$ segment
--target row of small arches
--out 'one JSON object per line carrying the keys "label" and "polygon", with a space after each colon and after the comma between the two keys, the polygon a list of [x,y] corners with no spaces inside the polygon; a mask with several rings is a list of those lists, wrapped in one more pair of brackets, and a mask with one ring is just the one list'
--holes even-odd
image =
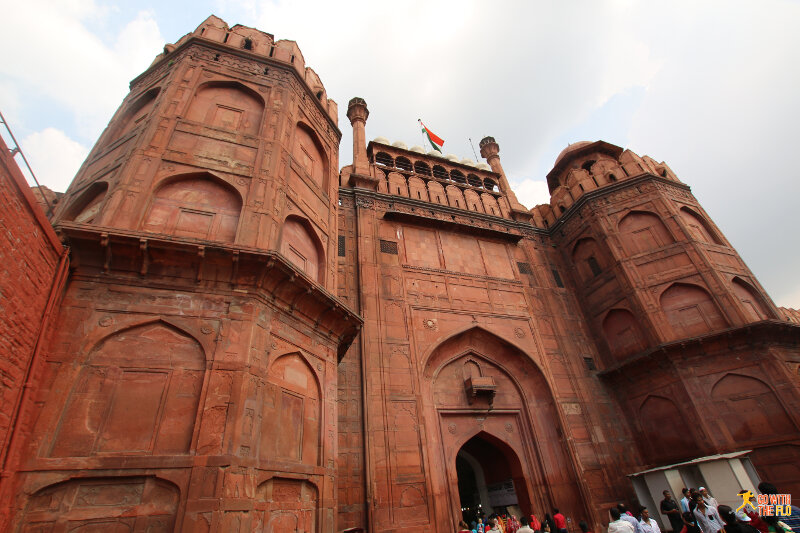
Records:
{"label": "row of small arches", "polygon": [[415,176],[407,177],[397,172],[391,172],[384,178],[380,178],[378,185],[378,192],[407,197],[414,199],[425,201],[500,217],[507,217],[505,206],[501,207],[502,197],[498,203],[498,198],[487,192],[483,192],[468,188],[462,189],[454,184],[444,185],[434,180],[427,181]]}
{"label": "row of small arches", "polygon": [[[142,230],[152,233],[172,235],[228,243],[236,242],[243,203],[240,192],[225,181],[207,172],[168,177],[161,181],[151,197],[140,226]],[[310,222],[303,217],[290,214],[284,221],[281,229],[279,250],[284,256],[313,280],[324,283],[325,248]],[[96,223],[108,190],[108,183],[96,182],[68,208],[64,215],[64,220],[88,224]]]}
{"label": "row of small arches", "polygon": [[375,157],[376,164],[388,168],[396,168],[408,172],[444,180],[448,180],[463,185],[468,185],[472,187],[483,188],[493,192],[497,186],[496,181],[490,178],[483,179],[473,173],[465,174],[458,169],[454,169],[448,172],[446,168],[440,165],[435,165],[431,168],[428,164],[422,161],[417,161],[413,163],[406,157],[400,156],[394,159],[388,154],[384,152],[378,152]]}

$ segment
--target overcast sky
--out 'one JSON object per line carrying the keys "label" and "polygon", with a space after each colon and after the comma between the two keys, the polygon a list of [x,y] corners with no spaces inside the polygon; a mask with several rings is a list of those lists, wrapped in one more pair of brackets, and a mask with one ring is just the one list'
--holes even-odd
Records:
{"label": "overcast sky", "polygon": [[796,1],[631,1],[419,1],[389,2],[214,0],[112,3],[101,0],[0,0],[0,10],[7,18],[0,36],[0,106],[41,182],[62,192],[125,95],[130,81],[148,66],[164,45],[195,29],[211,12],[232,24],[240,23],[298,42],[306,61],[321,77],[330,97],[338,102],[343,135],[339,166],[351,162],[350,126],[344,114],[350,97],[365,97],[371,112],[366,134],[421,145],[417,117],[445,140],[445,151],[473,159],[470,143],[492,134],[500,145],[503,165],[521,202],[529,207],[549,201],[544,177],[567,143],[601,139],[666,162],[691,189],[779,306],[800,307],[800,240],[797,236],[800,172],[795,162],[800,124],[800,4]]}

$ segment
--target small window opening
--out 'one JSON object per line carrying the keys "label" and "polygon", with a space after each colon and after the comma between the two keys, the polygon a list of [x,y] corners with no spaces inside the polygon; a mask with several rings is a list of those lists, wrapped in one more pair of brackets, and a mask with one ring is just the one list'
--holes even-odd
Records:
{"label": "small window opening", "polygon": [[290,63],[294,63],[295,57],[293,54],[290,59]]}
{"label": "small window opening", "polygon": [[227,43],[229,37],[229,33],[226,33],[224,39],[223,38],[223,43]]}
{"label": "small window opening", "polygon": [[588,160],[582,164],[581,168],[591,173],[591,169],[593,165],[594,165],[596,161],[594,160]]}
{"label": "small window opening", "polygon": [[608,178],[610,182],[616,182],[617,180],[616,176],[613,174],[609,174]]}
{"label": "small window opening", "polygon": [[379,246],[381,252],[394,255],[398,255],[398,243],[394,241],[389,241],[380,239]]}
{"label": "small window opening", "polygon": [[458,208],[460,208],[459,201],[457,200],[455,200],[456,206]]}
{"label": "small window opening", "polygon": [[496,214],[495,211],[493,207],[489,208],[491,209],[492,215],[495,215]]}
{"label": "small window opening", "polygon": [[596,187],[599,187],[599,185],[594,175],[591,176],[594,183]]}
{"label": "small window opening", "polygon": [[201,27],[200,35],[203,35],[205,30],[205,27],[203,27],[202,29]]}
{"label": "small window opening", "polygon": [[273,57],[275,47],[273,46],[271,46],[269,52],[269,57]]}
{"label": "small window opening", "polygon": [[421,192],[419,191],[417,191],[418,199],[421,199]]}
{"label": "small window opening", "polygon": [[545,218],[544,223],[544,224],[546,228],[549,227],[549,223]]}
{"label": "small window opening", "polygon": [[662,169],[661,174],[661,176],[666,178],[667,177],[667,173],[666,169]]}
{"label": "small window opening", "polygon": [[268,76],[269,70],[268,68],[264,68],[263,74]]}
{"label": "small window opening", "polygon": [[252,50],[253,48],[253,41],[249,38],[245,38],[244,42],[243,47],[245,50]]}
{"label": "small window opening", "polygon": [[589,371],[596,371],[597,369],[594,359],[591,357],[584,357],[584,362],[586,366]]}
{"label": "small window opening", "polygon": [[214,61],[219,61],[220,55],[221,54],[215,54]]}
{"label": "small window opening", "polygon": [[565,207],[563,205],[559,205],[559,207],[561,214],[565,213],[566,211]]}
{"label": "small window opening", "polygon": [[346,240],[345,236],[338,236],[338,256],[341,257],[345,257],[346,247]]}
{"label": "small window opening", "polygon": [[564,285],[561,277],[557,269],[551,269],[554,280],[556,284],[559,288],[564,288]]}
{"label": "small window opening", "polygon": [[397,188],[397,194],[399,195],[401,194],[401,190],[398,186]]}
{"label": "small window opening", "polygon": [[316,94],[316,98],[321,101],[322,99],[323,93],[322,91],[318,91]]}
{"label": "small window opening", "polygon": [[587,260],[590,269],[595,277],[601,274],[602,270],[598,262],[594,256],[590,256]]}
{"label": "small window opening", "polygon": [[581,192],[585,192],[584,186],[581,184],[579,184],[579,189],[580,187]]}
{"label": "small window opening", "polygon": [[532,275],[533,274],[530,263],[526,262],[517,262],[518,267],[520,274]]}

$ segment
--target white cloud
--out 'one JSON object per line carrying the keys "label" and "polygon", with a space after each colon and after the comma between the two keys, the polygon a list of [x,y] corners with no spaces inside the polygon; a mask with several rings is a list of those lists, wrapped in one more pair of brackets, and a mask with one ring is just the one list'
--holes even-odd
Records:
{"label": "white cloud", "polygon": [[[42,131],[34,133],[20,140],[20,145],[40,184],[45,185],[55,191],[64,192],[90,151],[88,148],[69,138],[64,132],[54,128],[47,128]],[[19,165],[27,176],[28,172],[19,156],[17,156]],[[33,183],[29,176],[29,183]]]}
{"label": "white cloud", "polygon": [[540,204],[549,204],[550,200],[550,196],[547,184],[545,181],[529,179],[524,179],[519,181],[512,181],[510,184],[520,203],[529,208],[529,209]]}

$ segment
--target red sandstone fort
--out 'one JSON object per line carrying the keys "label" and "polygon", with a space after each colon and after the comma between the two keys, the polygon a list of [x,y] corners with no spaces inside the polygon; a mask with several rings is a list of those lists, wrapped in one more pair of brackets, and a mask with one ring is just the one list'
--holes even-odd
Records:
{"label": "red sandstone fort", "polygon": [[800,498],[800,329],[798,313],[777,307],[699,203],[667,165],[602,141],[572,144],[561,153],[547,176],[552,202],[528,210],[518,202],[503,172],[498,141],[489,136],[480,141],[481,164],[379,138],[366,142],[367,103],[354,97],[345,112],[353,130],[352,164],[340,169],[338,109],[294,42],[211,17],[164,52],[139,76],[48,221],[4,144],[0,153],[0,310],[0,532],[334,532],[353,527],[373,532],[454,532],[463,507],[505,504],[540,517],[557,505],[576,524],[581,518],[600,529],[612,504],[649,497],[634,487],[632,474],[661,475],[672,492],[725,463],[736,487],[757,476]]}

